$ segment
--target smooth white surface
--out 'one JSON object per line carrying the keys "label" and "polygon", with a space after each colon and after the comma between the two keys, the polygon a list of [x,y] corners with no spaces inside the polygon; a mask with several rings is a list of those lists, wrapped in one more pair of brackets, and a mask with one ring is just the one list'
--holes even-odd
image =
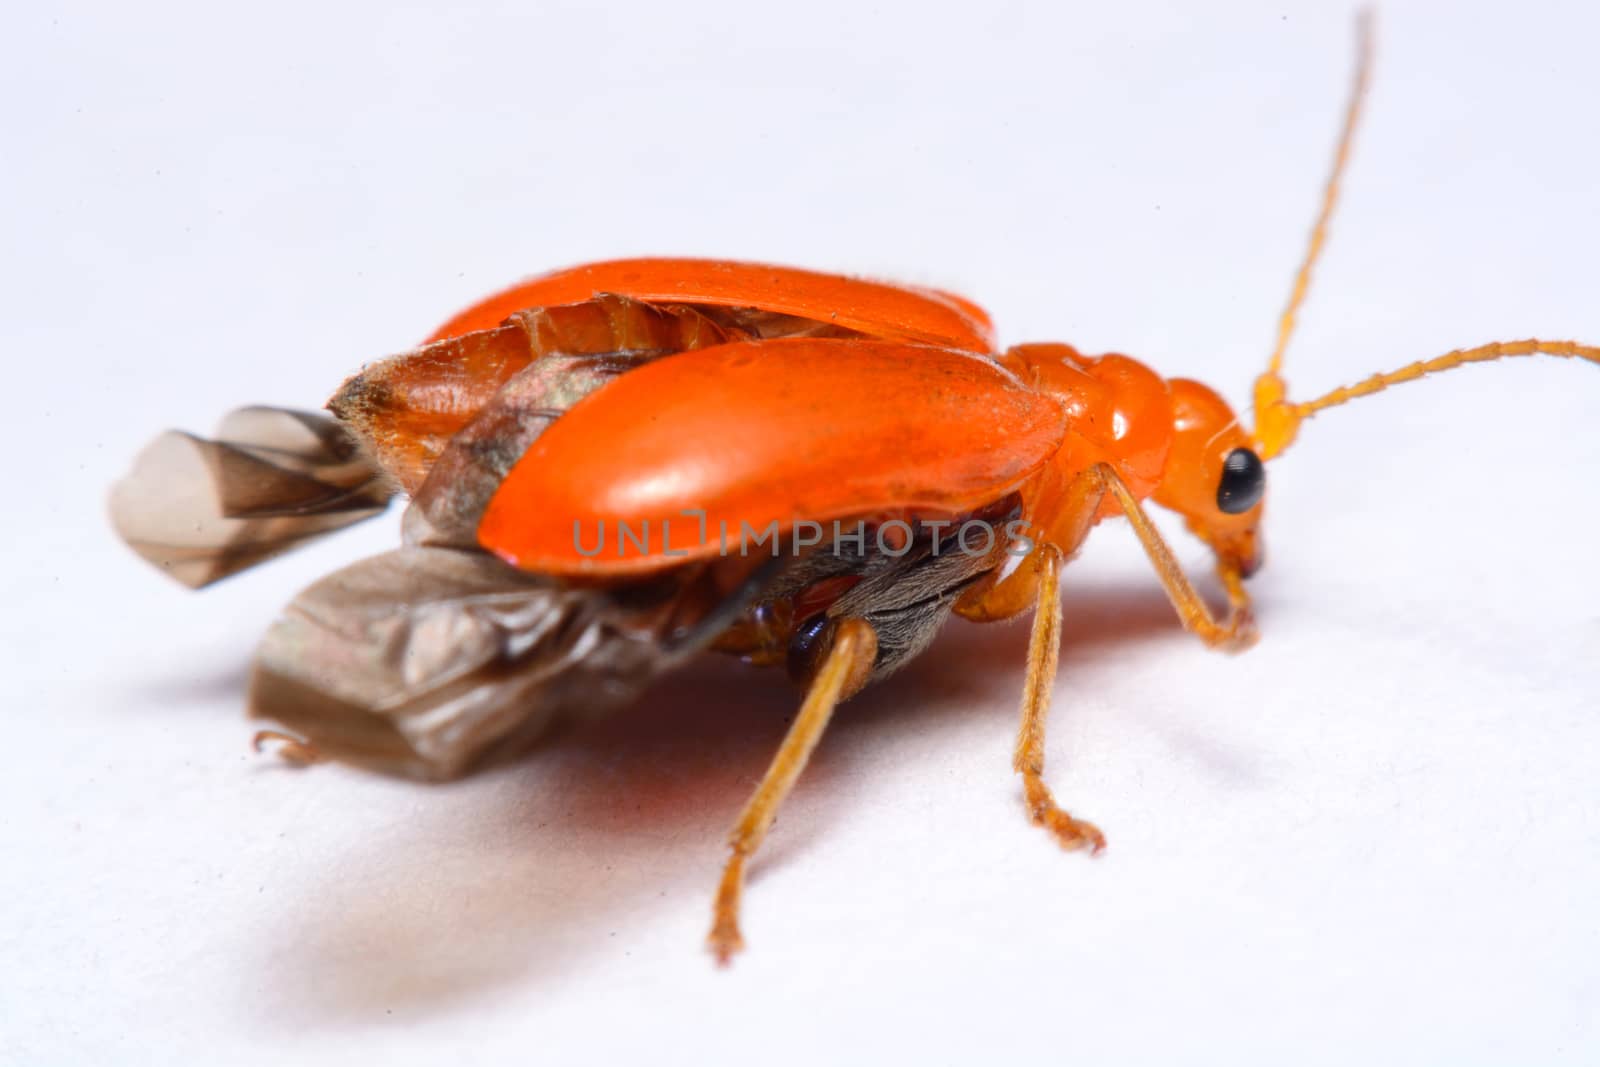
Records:
{"label": "smooth white surface", "polygon": [[[9,13],[3,45],[5,382],[8,399],[0,794],[0,1060],[9,1063],[942,1062],[1016,1055],[1070,1063],[1592,1063],[1600,1054],[1600,576],[1600,368],[1538,361],[1476,369],[1326,416],[1271,473],[1270,564],[1254,583],[1265,640],[1244,658],[1217,657],[1180,632],[1125,529],[1103,529],[1065,581],[1069,618],[1048,759],[1061,799],[1110,835],[1104,858],[1063,855],[1025,821],[1008,763],[1026,628],[953,626],[924,661],[853,705],[824,743],[756,866],[745,919],[751,951],[721,974],[700,949],[724,832],[781,734],[795,699],[779,679],[714,662],[662,687],[636,710],[485,779],[432,790],[329,767],[298,774],[250,754],[238,706],[252,643],[295,588],[397,537],[392,517],[198,596],[169,585],[116,544],[101,514],[104,491],[147,437],[170,424],[200,430],[240,402],[316,405],[360,361],[407,347],[458,306],[527,272],[618,254],[711,254],[781,261],[949,286],[988,304],[1006,340],[1065,339],[1213,381],[1237,402],[1264,360],[1331,148],[1351,57],[1351,11],[1342,5],[896,5],[855,3],[582,5],[27,5]],[[1467,343],[1532,335],[1600,340],[1596,21],[1591,5],[1388,4],[1369,119],[1290,368],[1301,394]]]}

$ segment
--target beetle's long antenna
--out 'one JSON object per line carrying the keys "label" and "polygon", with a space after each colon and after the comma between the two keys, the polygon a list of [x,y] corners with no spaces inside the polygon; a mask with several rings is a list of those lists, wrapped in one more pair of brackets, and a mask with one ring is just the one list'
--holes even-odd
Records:
{"label": "beetle's long antenna", "polygon": [[[1286,386],[1281,374],[1285,352],[1296,325],[1298,313],[1306,297],[1314,268],[1326,241],[1329,224],[1337,203],[1342,180],[1361,115],[1368,87],[1373,53],[1373,18],[1370,9],[1363,9],[1357,16],[1357,62],[1343,125],[1330,171],[1324,187],[1321,206],[1287,303],[1279,319],[1277,338],[1267,370],[1256,380],[1254,402],[1257,445],[1264,458],[1286,448],[1298,419],[1289,420],[1293,425],[1278,426],[1284,422],[1287,406],[1284,401]],[[1260,446],[1263,439],[1282,442],[1276,448]]]}
{"label": "beetle's long antenna", "polygon": [[1266,372],[1257,378],[1254,389],[1255,426],[1252,435],[1256,450],[1264,460],[1280,455],[1295,439],[1302,421],[1318,412],[1381,391],[1395,385],[1470,364],[1520,356],[1541,355],[1583,359],[1600,364],[1600,347],[1573,342],[1532,339],[1492,343],[1456,350],[1385,373],[1375,374],[1351,386],[1341,387],[1309,402],[1290,402],[1281,372],[1284,354],[1309,286],[1312,271],[1324,244],[1367,89],[1373,50],[1372,17],[1369,9],[1358,15],[1358,59],[1353,86],[1332,168],[1325,187],[1321,208],[1287,305],[1280,319],[1277,342]]}
{"label": "beetle's long antenna", "polygon": [[1276,342],[1266,373],[1274,375],[1281,373],[1284,355],[1295,326],[1298,312],[1307,294],[1313,270],[1325,243],[1330,220],[1336,207],[1341,185],[1368,88],[1373,52],[1372,12],[1364,8],[1357,17],[1358,58],[1351,91],[1333,163],[1324,187],[1322,203],[1303,259],[1299,267],[1289,299],[1280,317]]}
{"label": "beetle's long antenna", "polygon": [[[1292,442],[1301,421],[1319,411],[1383,391],[1391,386],[1474,363],[1487,362],[1510,357],[1541,355],[1581,359],[1600,364],[1600,347],[1569,341],[1526,339],[1506,342],[1493,342],[1470,348],[1456,349],[1437,357],[1412,363],[1391,372],[1375,374],[1353,385],[1340,387],[1312,401],[1291,404],[1280,396],[1271,402],[1270,419],[1263,423],[1259,416],[1255,434],[1257,448],[1263,458],[1269,458],[1282,452]],[[1257,400],[1261,398],[1261,385],[1258,381]]]}

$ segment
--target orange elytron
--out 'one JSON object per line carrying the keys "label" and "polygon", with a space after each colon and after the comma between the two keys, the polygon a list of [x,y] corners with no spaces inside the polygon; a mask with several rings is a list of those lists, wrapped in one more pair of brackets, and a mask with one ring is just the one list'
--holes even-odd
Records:
{"label": "orange elytron", "polygon": [[774,316],[784,315],[883,338],[987,351],[995,344],[989,315],[972,302],[955,295],[785,267],[698,259],[652,258],[589,264],[547,274],[490,297],[456,315],[429,338],[431,342],[499,326],[510,315],[528,308],[580,303],[599,293],[617,293],[642,302],[741,309],[755,308]]}
{"label": "orange elytron", "polygon": [[[647,258],[580,266],[522,283],[455,316],[423,348],[371,365],[343,385],[329,405],[337,418],[256,408],[230,415],[212,441],[169,432],[150,446],[112,501],[118,529],[137,550],[191,586],[203,585],[382,509],[396,490],[410,494],[403,548],[347,567],[300,594],[263,641],[251,687],[251,711],[293,732],[266,731],[295,759],[330,757],[415,778],[448,778],[521,750],[550,726],[631,699],[655,676],[707,648],[785,668],[807,690],[798,717],[735,827],[715,902],[710,947],[724,962],[743,944],[737,918],[746,868],[840,701],[918,654],[951,614],[982,622],[1034,612],[1015,758],[1028,814],[1066,848],[1103,848],[1101,831],[1058,807],[1043,779],[1044,732],[1059,648],[1058,572],[1102,519],[1126,517],[1184,625],[1213,648],[1244,649],[1256,636],[1244,582],[1260,565],[1266,462],[1290,446],[1304,420],[1322,410],[1431,373],[1501,357],[1543,354],[1600,362],[1600,349],[1572,342],[1527,340],[1460,349],[1304,402],[1288,401],[1281,362],[1335,203],[1365,87],[1369,50],[1364,33],[1356,84],[1319,215],[1246,429],[1216,392],[1195,380],[1167,379],[1124,355],[1087,356],[1062,343],[996,349],[988,317],[971,302],[948,294],[759,264]],[[1144,509],[1149,501],[1174,511],[1212,549],[1229,608],[1219,619],[1191,585]]]}

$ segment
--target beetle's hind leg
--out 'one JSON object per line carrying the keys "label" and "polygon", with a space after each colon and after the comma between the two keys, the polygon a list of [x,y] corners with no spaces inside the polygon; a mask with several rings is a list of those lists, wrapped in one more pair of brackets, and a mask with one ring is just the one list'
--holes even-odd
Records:
{"label": "beetle's hind leg", "polygon": [[1019,732],[1013,756],[1013,768],[1022,776],[1026,808],[1031,819],[1051,832],[1064,849],[1089,848],[1094,854],[1105,848],[1105,837],[1094,824],[1074,817],[1058,806],[1043,778],[1045,730],[1058,663],[1062,612],[1059,594],[1059,575],[1064,556],[1056,546],[1046,543],[1035,548],[1037,585]]}
{"label": "beetle's hind leg", "polygon": [[725,964],[744,946],[738,923],[746,860],[755,853],[825,729],[837,704],[864,684],[872,668],[877,651],[876,631],[861,619],[844,619],[837,624],[828,653],[813,677],[800,710],[783,741],[773,761],[745,807],[728,839],[731,852],[719,883],[708,945],[720,964]]}

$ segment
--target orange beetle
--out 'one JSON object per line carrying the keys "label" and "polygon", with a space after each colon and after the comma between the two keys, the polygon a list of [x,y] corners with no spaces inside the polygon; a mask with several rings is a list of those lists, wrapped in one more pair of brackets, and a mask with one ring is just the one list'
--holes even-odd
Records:
{"label": "orange beetle", "polygon": [[[722,961],[743,945],[737,919],[745,869],[839,702],[917,654],[951,613],[982,622],[1034,612],[1015,761],[1030,816],[1067,848],[1103,848],[1100,830],[1058,808],[1042,778],[1044,725],[1058,656],[1060,568],[1103,518],[1127,518],[1185,626],[1210,646],[1240,650],[1256,637],[1243,580],[1260,566],[1264,468],[1313,413],[1407,380],[1473,362],[1538,353],[1600,361],[1600,348],[1534,339],[1458,350],[1299,404],[1287,401],[1281,361],[1336,198],[1366,79],[1365,45],[1333,172],[1266,372],[1256,381],[1252,430],[1205,384],[1162,377],[1125,355],[1086,356],[1061,343],[996,349],[987,315],[959,296],[779,267],[683,258],[596,263],[546,275],[495,295],[454,317],[422,348],[364,368],[329,403],[337,419],[257,408],[234,413],[211,442],[177,433],[158,438],[113,497],[118,530],[143,554],[191,585],[202,585],[381,509],[397,488],[411,495],[403,549],[349,567],[301,593],[265,638],[252,684],[251,711],[286,726],[284,754],[304,759],[324,755],[415,777],[446,778],[522,748],[553,722],[630,699],[653,676],[705,648],[786,667],[807,690],[799,716],[733,830],[709,943]],[[1213,551],[1229,610],[1219,619],[1196,592],[1143,508],[1148,500],[1175,511]]]}

